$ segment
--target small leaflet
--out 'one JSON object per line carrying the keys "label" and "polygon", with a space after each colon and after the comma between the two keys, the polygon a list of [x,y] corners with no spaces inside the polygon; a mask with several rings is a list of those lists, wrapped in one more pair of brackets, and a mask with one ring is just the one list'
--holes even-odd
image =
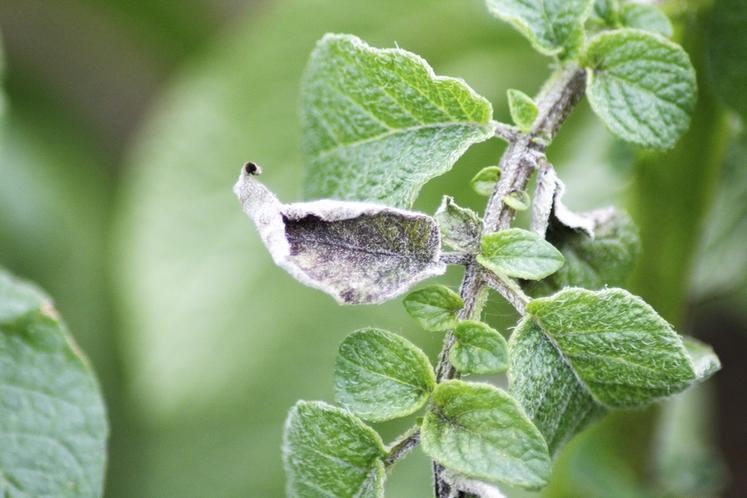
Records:
{"label": "small leaflet", "polygon": [[467,208],[463,208],[456,204],[452,196],[444,196],[441,204],[434,216],[438,223],[441,231],[443,241],[455,249],[467,252],[472,252],[476,251],[479,244],[480,236],[483,229],[483,223],[475,212]]}
{"label": "small leaflet", "polygon": [[440,261],[440,234],[436,221],[428,215],[370,203],[323,200],[303,203],[281,204],[277,197],[254,177],[257,166],[251,164],[244,168],[234,189],[245,213],[253,220],[262,239],[276,264],[284,269],[303,284],[319,289],[331,295],[341,304],[378,304],[400,295],[417,282],[445,273],[446,265]]}

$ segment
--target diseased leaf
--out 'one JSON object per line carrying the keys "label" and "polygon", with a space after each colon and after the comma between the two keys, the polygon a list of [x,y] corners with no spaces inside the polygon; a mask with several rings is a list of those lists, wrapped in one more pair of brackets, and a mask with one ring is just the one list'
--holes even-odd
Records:
{"label": "diseased leaf", "polygon": [[620,12],[620,21],[623,26],[648,31],[662,35],[666,37],[671,37],[673,33],[672,25],[668,17],[654,5],[634,3],[628,3],[623,6]]}
{"label": "diseased leaf", "polygon": [[610,289],[595,291],[570,287],[549,297],[536,299],[526,304],[527,313],[535,320],[557,348],[593,397],[604,406],[612,408],[626,408],[642,406],[685,389],[695,380],[693,366],[678,334],[644,301],[622,289]]}
{"label": "diseased leaf", "polygon": [[540,287],[547,286],[545,294],[567,287],[582,287],[590,289],[601,289],[605,287],[619,287],[625,284],[640,252],[640,241],[637,229],[632,220],[626,213],[610,208],[584,214],[583,217],[592,221],[594,238],[590,238],[586,233],[570,230],[558,223],[554,223],[548,233],[548,241],[558,248],[564,257],[565,263],[558,271],[542,281]]}
{"label": "diseased leaf", "polygon": [[253,220],[262,239],[276,263],[301,282],[330,294],[341,304],[370,304],[383,302],[405,292],[410,286],[429,277],[444,274],[446,267],[440,260],[440,236],[436,221],[427,215],[374,204],[324,200],[305,203],[283,204],[247,170],[257,166],[249,165],[242,172],[234,190],[242,205],[244,212]]}
{"label": "diseased leaf", "polygon": [[588,70],[587,94],[592,108],[613,133],[625,140],[645,147],[661,149],[671,148],[688,128],[696,100],[697,88],[695,73],[688,56],[681,47],[661,36],[632,28],[600,33],[589,43],[584,56],[584,63]]}
{"label": "diseased leaf", "polygon": [[572,55],[579,47],[583,40],[583,25],[590,14],[595,0],[487,0],[488,9],[494,15],[510,23],[525,36],[529,39],[535,49],[546,55],[558,55],[564,58]]}
{"label": "diseased leaf", "polygon": [[529,319],[522,319],[514,331],[509,341],[510,366],[508,375],[509,379],[509,392],[514,396],[543,435],[552,456],[577,433],[606,412],[590,395],[584,385],[580,383],[573,370],[536,323]]}
{"label": "diseased leaf", "polygon": [[301,99],[303,145],[308,171],[305,183],[306,196],[312,198],[330,197],[347,200],[379,202],[398,207],[410,207],[422,186],[429,180],[446,172],[471,145],[493,137],[492,106],[461,80],[436,76],[423,58],[401,49],[374,49],[354,36],[328,34],[316,45],[304,75]]}
{"label": "diseased leaf", "polygon": [[747,3],[743,0],[715,0],[709,21],[707,40],[708,57],[707,61],[710,74],[710,79],[719,97],[730,107],[741,114],[743,119],[747,119],[747,68],[745,64],[747,57],[747,37],[744,33],[744,28],[747,23]]}
{"label": "diseased leaf", "polygon": [[351,333],[340,345],[337,357],[335,371],[336,401],[359,417],[372,422],[379,422],[410,415],[422,407],[428,399],[435,385],[435,375],[427,356],[413,344],[396,334],[375,328],[367,328]]}
{"label": "diseased leaf", "polygon": [[457,250],[468,252],[475,252],[478,246],[483,227],[483,223],[477,214],[472,210],[458,206],[451,196],[444,196],[441,204],[434,216],[438,223],[443,241],[452,247]]}
{"label": "diseased leaf", "polygon": [[439,384],[433,394],[432,405],[425,417],[421,427],[421,441],[424,452],[433,459],[447,468],[473,478],[499,483],[504,483],[530,489],[536,489],[546,485],[550,475],[550,460],[546,443],[537,429],[529,420],[515,400],[505,392],[489,385],[450,380]]}
{"label": "diseased leaf", "polygon": [[509,89],[507,93],[511,117],[516,125],[523,131],[529,131],[537,117],[538,113],[538,109],[536,104],[532,98],[519,90]]}
{"label": "diseased leaf", "polygon": [[683,343],[692,362],[697,380],[701,382],[706,380],[721,369],[721,364],[719,358],[714,352],[711,346],[692,337],[682,337]]}
{"label": "diseased leaf", "polygon": [[454,330],[456,341],[449,354],[449,359],[458,372],[465,374],[495,374],[504,372],[508,367],[508,347],[506,341],[501,334],[486,324],[478,321],[467,320],[459,323]]}
{"label": "diseased leaf", "polygon": [[385,473],[383,462],[385,451],[383,443],[377,433],[350,413],[322,402],[299,401],[290,411],[285,425],[284,442],[284,464],[288,479],[288,495],[297,498],[317,498],[321,496],[333,498],[383,498]]}
{"label": "diseased leaf", "polygon": [[497,166],[488,166],[479,171],[471,180],[471,185],[474,191],[479,194],[485,196],[489,196],[492,194],[501,175],[501,169]]}
{"label": "diseased leaf", "polygon": [[96,381],[88,363],[80,354],[48,298],[40,291],[29,284],[18,281],[0,269],[0,494],[9,497],[39,497],[86,498],[102,496],[108,429],[103,401]]}
{"label": "diseased leaf", "polygon": [[550,244],[536,234],[522,229],[513,228],[486,235],[481,240],[481,251],[476,260],[483,266],[493,272],[510,277],[533,280],[538,280],[546,277],[559,269],[563,264],[563,255]]}
{"label": "diseased leaf", "polygon": [[435,332],[448,330],[455,327],[458,321],[457,315],[464,305],[462,298],[455,292],[443,285],[431,285],[412,292],[403,301],[404,306],[410,316],[414,318],[423,329]]}

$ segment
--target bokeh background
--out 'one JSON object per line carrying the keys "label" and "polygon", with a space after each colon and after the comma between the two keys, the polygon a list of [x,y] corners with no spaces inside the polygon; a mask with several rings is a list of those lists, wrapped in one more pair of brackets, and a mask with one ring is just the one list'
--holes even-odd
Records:
{"label": "bokeh background", "polygon": [[[297,111],[299,77],[315,41],[328,31],[356,33],[374,46],[400,46],[426,57],[440,74],[459,76],[494,103],[497,119],[508,120],[505,92],[509,87],[535,93],[549,72],[548,61],[533,52],[522,37],[486,13],[482,0],[1,0],[0,23],[4,51],[2,137],[0,144],[0,264],[48,289],[102,382],[112,426],[106,496],[113,498],[283,497],[280,443],[285,412],[298,398],[332,400],[332,367],[337,344],[350,331],[370,324],[401,332],[435,357],[441,338],[419,331],[396,302],[379,307],[338,308],[327,296],[301,286],[274,266],[230,191],[242,163],[251,159],[264,165],[266,182],[286,201],[298,200],[302,172]],[[747,59],[725,52],[719,22],[736,22],[731,11],[708,0],[672,0],[664,6],[676,21],[676,37],[687,47],[699,71],[700,102],[691,130],[672,153],[642,153],[614,141],[583,103],[562,131],[549,154],[569,186],[568,202],[579,210],[612,204],[627,208],[640,226],[644,250],[629,288],[644,297],[681,331],[713,343],[725,369],[705,385],[652,409],[610,416],[574,440],[561,455],[545,497],[747,497],[747,229],[747,144],[739,111],[746,113],[745,98],[721,85],[723,71],[747,75]],[[463,204],[480,210],[483,202],[466,185],[478,169],[496,162],[503,146],[496,141],[474,147],[451,172],[428,185],[416,208],[433,213],[443,192],[453,194]],[[388,497],[431,497],[428,462],[418,449],[389,476]],[[517,318],[493,296],[486,318],[503,331]],[[406,426],[402,422],[376,426],[389,439]],[[444,280],[457,286],[459,271],[451,271]],[[744,0],[717,0],[732,9]]]}

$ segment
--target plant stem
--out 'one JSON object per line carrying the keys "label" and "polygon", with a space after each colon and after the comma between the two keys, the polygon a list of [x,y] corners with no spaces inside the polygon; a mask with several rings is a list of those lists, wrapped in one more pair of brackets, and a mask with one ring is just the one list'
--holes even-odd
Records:
{"label": "plant stem", "polygon": [[[538,161],[568,115],[583,95],[585,90],[585,71],[574,64],[559,68],[544,86],[537,99],[539,112],[532,129],[526,133],[519,133],[510,137],[509,144],[500,161],[501,177],[487,203],[483,219],[484,228],[483,235],[505,229],[509,227],[515,215],[515,211],[503,202],[504,197],[513,191],[524,190]],[[461,320],[478,319],[481,315],[485,297],[489,284],[485,274],[473,258],[467,264],[460,289],[460,293],[465,305],[458,315]],[[449,360],[449,353],[455,341],[454,333],[450,331],[446,336],[436,372],[438,382],[456,378],[458,374]],[[443,467],[433,461],[434,491],[437,498],[446,498],[453,495],[449,485],[443,478]],[[523,299],[518,297],[515,303],[521,303]]]}
{"label": "plant stem", "polygon": [[420,443],[420,433],[419,426],[415,425],[399,437],[390,447],[384,460],[385,467],[389,468],[395,463],[403,458]]}

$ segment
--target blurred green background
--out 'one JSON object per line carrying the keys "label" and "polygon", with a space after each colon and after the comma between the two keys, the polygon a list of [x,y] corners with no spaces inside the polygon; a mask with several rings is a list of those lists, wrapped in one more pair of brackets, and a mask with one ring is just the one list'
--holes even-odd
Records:
{"label": "blurred green background", "polygon": [[[321,293],[302,287],[274,266],[230,191],[241,164],[251,159],[265,166],[265,182],[287,201],[299,199],[301,174],[297,97],[301,71],[314,42],[327,31],[356,33],[374,46],[400,46],[424,56],[440,74],[459,76],[494,103],[497,119],[508,120],[505,90],[515,87],[534,94],[549,72],[548,60],[536,55],[521,36],[487,14],[481,0],[90,0],[2,0],[0,7],[4,60],[2,138],[0,142],[0,264],[48,289],[101,378],[112,424],[107,498],[278,497],[285,495],[279,443],[286,411],[297,398],[332,400],[332,367],[337,343],[356,327],[375,325],[403,333],[435,357],[441,339],[416,329],[397,301],[381,307],[340,308]],[[644,252],[630,286],[680,329],[713,343],[725,369],[708,383],[654,409],[612,416],[575,439],[561,455],[545,497],[747,497],[747,361],[747,144],[739,111],[747,107],[721,94],[720,24],[726,18],[708,1],[673,0],[665,5],[700,73],[700,104],[691,130],[675,150],[666,154],[640,153],[614,141],[582,103],[549,152],[569,187],[568,204],[580,210],[612,204],[628,208],[641,228]],[[416,208],[432,213],[443,193],[454,194],[460,203],[480,210],[483,202],[467,189],[468,179],[483,166],[497,162],[502,146],[498,141],[473,147],[451,172],[428,185]],[[431,497],[428,462],[419,450],[391,473],[387,490],[393,498]],[[492,296],[487,319],[504,330],[516,317]],[[401,422],[377,426],[388,439],[406,426]],[[452,270],[445,280],[456,287],[460,274]]]}

